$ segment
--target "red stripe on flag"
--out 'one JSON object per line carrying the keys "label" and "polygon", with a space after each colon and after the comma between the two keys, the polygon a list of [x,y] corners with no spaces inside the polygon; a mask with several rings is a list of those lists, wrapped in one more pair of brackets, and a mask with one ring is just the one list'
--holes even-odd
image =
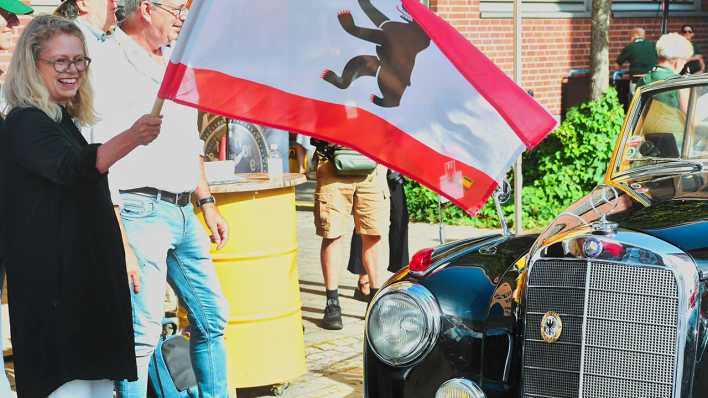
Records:
{"label": "red stripe on flag", "polygon": [[[378,116],[359,108],[354,108],[295,95],[261,84],[227,75],[220,72],[203,69],[192,69],[182,64],[169,64],[158,96],[215,114],[265,125],[288,131],[299,132],[352,148],[366,154],[378,162],[415,178],[420,183],[440,193],[471,215],[475,215],[496,187],[496,182],[479,170],[436,152]],[[452,161],[468,182],[462,198],[453,198],[440,191],[440,177],[445,175],[445,165]]]}
{"label": "red stripe on flag", "polygon": [[458,70],[475,88],[498,112],[530,150],[540,143],[557,124],[554,118],[539,104],[532,98],[461,34],[440,17],[431,11],[418,0],[402,0],[404,7],[437,46],[442,51]]}

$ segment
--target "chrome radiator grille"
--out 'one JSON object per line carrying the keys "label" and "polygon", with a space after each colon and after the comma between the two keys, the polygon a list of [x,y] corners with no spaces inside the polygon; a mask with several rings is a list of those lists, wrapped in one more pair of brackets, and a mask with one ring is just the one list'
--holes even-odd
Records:
{"label": "chrome radiator grille", "polygon": [[[569,260],[539,260],[534,264],[528,277],[523,365],[523,397],[566,398],[647,397],[672,398],[676,374],[678,326],[678,286],[671,270],[601,262]],[[563,323],[561,337],[554,343],[546,343],[541,336],[541,320],[548,311],[559,313]]]}

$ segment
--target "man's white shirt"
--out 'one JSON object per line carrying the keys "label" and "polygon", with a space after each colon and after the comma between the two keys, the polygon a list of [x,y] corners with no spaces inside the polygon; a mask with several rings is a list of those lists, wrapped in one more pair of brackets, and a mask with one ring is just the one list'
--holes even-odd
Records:
{"label": "man's white shirt", "polygon": [[[166,100],[162,112],[163,118],[161,132],[157,139],[147,146],[140,146],[112,166],[109,172],[109,183],[115,203],[119,203],[117,191],[145,187],[151,187],[172,192],[186,192],[195,190],[200,176],[199,157],[203,152],[203,143],[198,136],[196,110]],[[120,30],[107,42],[114,42],[101,50],[98,55],[110,60],[110,65],[100,61],[101,66],[93,71],[95,98],[94,105],[100,120],[93,128],[92,142],[101,143],[126,130],[141,116],[150,112],[160,87],[168,59],[162,63],[156,60],[143,48]],[[106,50],[115,54],[103,55]]]}

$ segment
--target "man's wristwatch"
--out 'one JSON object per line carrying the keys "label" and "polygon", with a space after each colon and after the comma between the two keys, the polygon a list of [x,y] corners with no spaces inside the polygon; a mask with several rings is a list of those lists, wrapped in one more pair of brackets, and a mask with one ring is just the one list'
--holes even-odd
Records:
{"label": "man's wristwatch", "polygon": [[201,207],[206,204],[211,203],[216,203],[216,200],[214,196],[212,195],[209,196],[204,198],[202,198],[197,200],[197,207]]}

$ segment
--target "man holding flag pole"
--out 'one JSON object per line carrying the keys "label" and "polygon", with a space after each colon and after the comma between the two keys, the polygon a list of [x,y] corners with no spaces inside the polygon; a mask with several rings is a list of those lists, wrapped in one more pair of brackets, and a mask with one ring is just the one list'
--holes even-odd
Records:
{"label": "man holding flag pole", "polygon": [[[139,262],[140,291],[131,290],[138,374],[138,380],[133,382],[121,381],[115,385],[119,398],[145,398],[147,391],[147,367],[160,335],[166,279],[170,284],[187,310],[191,327],[190,352],[200,398],[228,396],[224,335],[228,310],[209,253],[210,243],[195,215],[191,200],[194,195],[212,235],[211,239],[220,249],[228,238],[227,224],[216,207],[205,177],[202,158],[203,144],[196,131],[196,111],[167,102],[164,107],[154,107],[155,114],[162,114],[165,137],[123,159],[111,168],[109,180],[113,192],[120,192],[121,217],[129,243]],[[94,128],[95,141],[104,141],[135,114],[150,108],[160,86],[167,61],[164,49],[177,38],[187,13],[185,0],[121,0],[122,10],[126,18],[119,25],[125,34],[115,37],[119,55],[114,56],[110,75],[105,67],[95,73],[96,90],[111,95],[110,109],[98,109],[103,118]]]}

